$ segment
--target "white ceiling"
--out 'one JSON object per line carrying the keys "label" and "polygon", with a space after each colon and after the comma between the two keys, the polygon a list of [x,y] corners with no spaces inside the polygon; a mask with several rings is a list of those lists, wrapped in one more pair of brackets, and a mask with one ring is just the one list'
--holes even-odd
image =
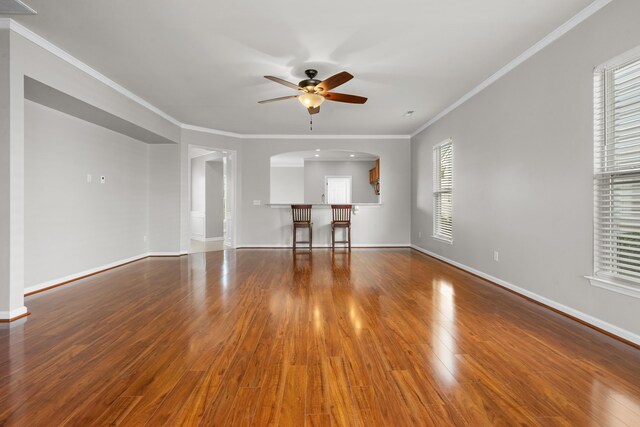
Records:
{"label": "white ceiling", "polygon": [[316,149],[316,150],[289,152],[271,156],[270,161],[271,166],[282,167],[303,167],[305,161],[375,161],[380,157],[370,153],[358,152],[346,150],[336,150]]}
{"label": "white ceiling", "polygon": [[[264,79],[262,75],[275,75],[296,83],[304,77],[303,69],[317,68],[321,79],[345,69],[356,77],[335,91],[370,97],[366,105],[355,105],[326,102],[314,119],[313,134],[409,134],[589,4],[593,0],[328,0],[313,3],[288,0],[211,1],[139,0],[88,1],[84,0],[25,0],[38,11],[38,16],[13,16],[17,21],[184,123],[244,134],[309,134],[309,116],[296,99],[264,105],[257,104],[257,100],[294,94],[292,90]],[[412,117],[401,117],[408,110],[416,110]]]}

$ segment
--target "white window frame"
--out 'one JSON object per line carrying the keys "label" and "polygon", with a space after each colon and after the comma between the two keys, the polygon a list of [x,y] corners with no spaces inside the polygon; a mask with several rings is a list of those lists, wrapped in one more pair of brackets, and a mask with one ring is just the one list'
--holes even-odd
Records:
{"label": "white window frame", "polygon": [[[433,208],[432,231],[432,238],[449,244],[453,244],[453,195],[454,187],[453,183],[454,167],[454,148],[452,139],[448,138],[433,147],[433,185],[432,202]],[[437,196],[443,194],[451,194],[451,236],[448,236],[438,233],[438,211]],[[442,147],[447,145],[451,146],[451,168],[452,182],[450,188],[443,188],[441,185],[438,172],[440,168],[441,155],[440,155]]]}
{"label": "white window frame", "polygon": [[604,241],[599,238],[599,229],[601,222],[600,213],[603,209],[598,194],[607,189],[602,183],[602,176],[606,174],[613,179],[624,174],[635,173],[640,174],[640,166],[635,167],[631,170],[617,171],[599,160],[604,147],[613,137],[609,117],[614,115],[607,108],[607,102],[611,102],[613,79],[612,81],[613,72],[618,69],[629,65],[640,60],[640,48],[636,48],[594,69],[594,199],[593,274],[586,277],[592,285],[632,297],[640,298],[640,278],[634,279],[620,278],[607,273],[599,263],[601,247]]}

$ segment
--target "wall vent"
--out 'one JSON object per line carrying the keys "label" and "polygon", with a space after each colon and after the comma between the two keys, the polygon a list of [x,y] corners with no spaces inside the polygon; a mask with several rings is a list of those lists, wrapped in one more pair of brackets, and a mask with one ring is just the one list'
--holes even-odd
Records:
{"label": "wall vent", "polygon": [[21,14],[34,15],[38,13],[35,10],[19,0],[0,0],[0,15],[4,14],[8,14],[15,15]]}

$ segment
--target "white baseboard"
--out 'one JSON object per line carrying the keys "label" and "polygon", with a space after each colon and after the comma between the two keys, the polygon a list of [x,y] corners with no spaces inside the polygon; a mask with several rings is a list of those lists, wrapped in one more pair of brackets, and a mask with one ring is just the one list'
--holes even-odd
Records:
{"label": "white baseboard", "polygon": [[25,288],[23,293],[28,294],[66,282],[70,281],[108,269],[112,268],[131,262],[147,257],[147,252],[136,256],[120,260],[104,265],[69,275],[51,280]]}
{"label": "white baseboard", "polygon": [[25,305],[16,309],[9,311],[0,311],[0,320],[9,320],[18,317],[27,313],[27,309]]}
{"label": "white baseboard", "polygon": [[412,248],[425,254],[478,276],[496,284],[548,306],[610,333],[640,346],[640,336],[634,333],[572,308],[512,284],[503,280],[462,264],[420,247],[416,245],[411,245]]}
{"label": "white baseboard", "polygon": [[223,241],[224,239],[224,237],[215,237],[207,238],[199,236],[192,236],[191,239],[194,240],[203,242],[216,241]]}
{"label": "white baseboard", "polygon": [[148,257],[173,257],[177,256],[188,255],[188,251],[184,251],[180,252],[150,252],[145,255]]}
{"label": "white baseboard", "polygon": [[[366,244],[357,244],[353,243],[351,248],[408,248],[412,245],[408,243],[401,244],[397,243],[388,244],[390,243]],[[242,244],[235,247],[239,249],[244,248],[279,248],[288,249],[292,248],[292,244]],[[329,244],[324,244],[318,245],[314,244],[312,248],[330,248],[333,247]],[[341,248],[347,246],[344,244],[336,244],[336,248]],[[309,245],[302,243],[298,246],[303,249]]]}
{"label": "white baseboard", "polygon": [[[67,282],[71,281],[109,269],[148,257],[180,256],[188,254],[185,252],[148,252],[150,253],[145,253],[132,257],[120,260],[84,271],[61,277],[28,287],[24,289],[24,294],[29,294]],[[0,311],[0,316],[3,314]]]}

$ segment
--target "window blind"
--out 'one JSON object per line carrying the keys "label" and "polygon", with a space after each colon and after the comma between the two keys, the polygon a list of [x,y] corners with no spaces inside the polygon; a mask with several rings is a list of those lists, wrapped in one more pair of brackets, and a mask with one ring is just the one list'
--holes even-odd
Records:
{"label": "window blind", "polygon": [[453,199],[453,147],[450,139],[434,147],[433,156],[433,180],[434,188],[433,192],[434,214],[433,227],[435,237],[452,243],[453,233],[453,221],[452,217]]}
{"label": "window blind", "polygon": [[594,274],[599,277],[617,279],[630,282],[640,283],[640,58],[616,67],[607,68],[596,71],[594,89],[595,174],[594,178],[595,206],[594,229]]}

